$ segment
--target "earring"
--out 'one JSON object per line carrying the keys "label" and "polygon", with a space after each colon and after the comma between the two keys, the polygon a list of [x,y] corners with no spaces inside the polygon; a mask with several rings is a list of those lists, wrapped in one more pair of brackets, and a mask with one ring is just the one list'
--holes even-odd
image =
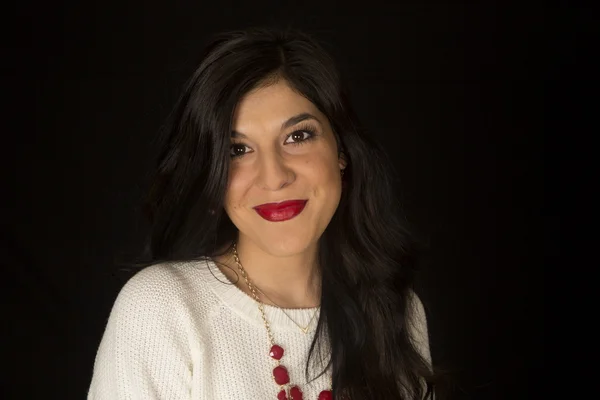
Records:
{"label": "earring", "polygon": [[344,169],[341,169],[341,177],[343,177],[344,173]]}

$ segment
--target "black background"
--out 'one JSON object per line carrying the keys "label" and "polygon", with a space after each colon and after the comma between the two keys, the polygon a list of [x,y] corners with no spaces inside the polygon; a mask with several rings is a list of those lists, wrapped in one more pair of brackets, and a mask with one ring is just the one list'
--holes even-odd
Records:
{"label": "black background", "polygon": [[169,112],[185,80],[194,70],[208,33],[267,24],[303,28],[326,42],[349,81],[355,105],[367,129],[385,143],[401,179],[402,200],[413,230],[430,249],[417,287],[427,309],[434,362],[454,373],[456,399],[522,399],[534,397],[530,376],[542,365],[542,335],[538,328],[542,312],[541,257],[537,239],[542,195],[542,139],[537,130],[542,107],[529,95],[540,73],[530,66],[534,54],[528,39],[541,33],[541,10],[507,10],[490,1],[484,6],[368,3],[355,6],[325,1],[284,6],[276,2],[110,2],[22,4],[16,15],[3,62],[9,97],[5,151],[8,206],[3,214],[2,240],[8,291],[7,307],[11,373],[4,379],[20,398],[84,399],[91,376],[94,358],[113,301],[129,274],[117,271],[116,261],[139,250],[145,226],[137,209],[154,153],[151,142]]}

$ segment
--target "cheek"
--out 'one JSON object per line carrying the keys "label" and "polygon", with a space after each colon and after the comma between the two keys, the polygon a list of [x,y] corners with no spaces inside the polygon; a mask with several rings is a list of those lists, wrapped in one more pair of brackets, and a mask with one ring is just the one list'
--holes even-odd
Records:
{"label": "cheek", "polygon": [[328,183],[334,182],[336,180],[336,176],[339,172],[339,169],[337,165],[337,160],[334,160],[329,157],[324,156],[313,160],[307,161],[306,166],[306,172],[310,175],[313,182]]}
{"label": "cheek", "polygon": [[251,191],[253,179],[252,176],[252,172],[249,170],[238,169],[230,172],[225,199],[226,207],[229,211],[234,212],[245,207],[248,200],[249,192]]}
{"label": "cheek", "polygon": [[310,180],[316,184],[322,186],[324,185],[327,186],[331,185],[334,181],[335,176],[331,166],[327,165],[322,165],[318,168],[316,168],[311,171],[311,176]]}
{"label": "cheek", "polygon": [[227,209],[234,210],[238,207],[242,196],[243,190],[243,180],[236,174],[230,174],[225,199]]}

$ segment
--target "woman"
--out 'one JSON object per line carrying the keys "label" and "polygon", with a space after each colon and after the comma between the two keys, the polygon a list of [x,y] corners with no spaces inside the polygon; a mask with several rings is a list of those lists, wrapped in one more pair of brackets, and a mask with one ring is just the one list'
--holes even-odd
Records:
{"label": "woman", "polygon": [[145,267],[125,284],[114,305],[96,357],[88,399],[141,399],[307,399],[420,399],[429,396],[432,378],[425,315],[421,303],[412,291],[415,269],[413,249],[395,201],[390,164],[379,144],[361,130],[331,58],[314,40],[299,32],[257,29],[220,35],[212,42],[174,109],[164,139],[146,210],[152,224]]}

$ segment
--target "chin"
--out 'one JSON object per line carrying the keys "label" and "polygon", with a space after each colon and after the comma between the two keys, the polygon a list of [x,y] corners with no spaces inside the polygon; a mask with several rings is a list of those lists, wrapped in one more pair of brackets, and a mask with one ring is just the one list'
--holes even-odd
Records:
{"label": "chin", "polygon": [[274,256],[283,257],[290,256],[304,252],[311,246],[312,242],[309,238],[292,235],[288,235],[290,236],[274,238],[271,241],[264,236],[260,239],[260,247],[262,247],[264,251]]}

